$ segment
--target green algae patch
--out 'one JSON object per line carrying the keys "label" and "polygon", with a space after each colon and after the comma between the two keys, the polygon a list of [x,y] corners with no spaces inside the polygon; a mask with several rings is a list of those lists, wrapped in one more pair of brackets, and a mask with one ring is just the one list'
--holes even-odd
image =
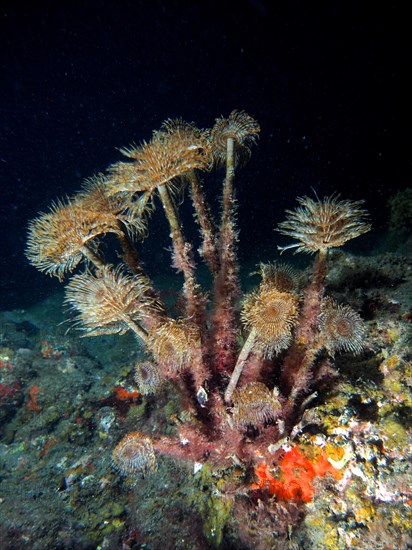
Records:
{"label": "green algae patch", "polygon": [[221,548],[223,543],[224,533],[225,528],[228,523],[233,505],[233,499],[224,494],[226,483],[223,472],[221,477],[217,476],[221,474],[214,473],[208,465],[204,465],[202,469],[197,473],[198,479],[197,478],[198,486],[191,496],[192,504],[198,508],[203,522],[203,533],[211,548]]}

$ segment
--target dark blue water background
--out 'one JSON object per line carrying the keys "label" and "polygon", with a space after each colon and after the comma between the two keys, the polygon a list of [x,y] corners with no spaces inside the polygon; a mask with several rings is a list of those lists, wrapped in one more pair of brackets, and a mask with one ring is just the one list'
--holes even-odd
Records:
{"label": "dark blue water background", "polygon": [[[359,239],[360,248],[368,251],[372,239],[385,230],[388,218],[387,198],[408,184],[405,136],[407,104],[402,98],[408,58],[406,16],[399,3],[319,2],[275,2],[268,0],[240,0],[229,3],[176,1],[116,2],[88,0],[80,3],[35,4],[29,8],[15,2],[3,3],[0,12],[0,122],[1,234],[0,309],[24,308],[41,300],[59,287],[59,283],[39,273],[27,263],[24,255],[27,221],[48,208],[52,200],[78,191],[82,180],[120,158],[116,148],[145,139],[168,117],[181,117],[202,127],[210,127],[217,116],[229,114],[232,109],[244,109],[260,122],[262,129],[259,146],[238,179],[240,255],[244,263],[277,258],[275,247],[281,240],[272,230],[284,217],[284,208],[294,208],[296,196],[311,193],[312,186],[320,196],[337,191],[345,198],[366,200],[375,228],[374,237]],[[150,230],[154,238],[145,245],[153,271],[160,270],[170,262],[164,249],[170,245],[160,212]],[[208,178],[208,188],[212,198],[219,195],[220,177]]]}

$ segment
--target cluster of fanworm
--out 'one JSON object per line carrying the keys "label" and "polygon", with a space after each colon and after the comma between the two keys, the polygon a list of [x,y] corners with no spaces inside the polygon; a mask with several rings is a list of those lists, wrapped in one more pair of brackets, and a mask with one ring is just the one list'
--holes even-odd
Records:
{"label": "cluster of fanworm", "polygon": [[[120,150],[126,158],[86,181],[81,192],[73,197],[54,203],[50,210],[30,222],[27,255],[29,261],[40,270],[62,279],[83,263],[87,270],[72,276],[67,286],[66,301],[76,313],[76,322],[87,336],[133,331],[146,346],[148,358],[136,367],[136,380],[142,393],[156,393],[165,378],[178,381],[183,401],[192,413],[190,420],[181,424],[175,438],[160,437],[153,439],[138,432],[129,433],[119,444],[113,454],[114,461],[128,473],[149,471],[156,465],[155,450],[200,461],[207,457],[220,463],[229,458],[249,463],[270,453],[270,445],[289,432],[298,419],[308,394],[331,373],[331,359],[336,351],[359,352],[362,348],[363,328],[360,316],[348,306],[339,304],[324,295],[328,250],[370,230],[362,201],[339,200],[335,195],[322,199],[298,198],[299,205],[278,228],[279,233],[293,238],[296,243],[285,247],[316,254],[313,270],[306,288],[301,288],[299,275],[284,263],[260,264],[260,287],[241,300],[236,251],[236,203],[234,199],[235,173],[250,156],[260,130],[256,121],[245,112],[233,111],[228,118],[218,118],[211,130],[201,130],[179,119],[166,121],[147,143]],[[172,265],[183,274],[183,306],[178,317],[171,317],[152,282],[143,269],[136,247],[139,237],[143,238],[159,200],[168,220],[172,242]],[[184,235],[177,198],[187,189],[190,195],[201,237],[200,256],[212,274],[212,288],[207,292],[198,284],[194,248]],[[223,166],[225,170],[219,219],[211,212],[200,174]],[[106,263],[102,251],[102,239],[109,233],[116,235],[122,251],[122,265],[114,266]]]}

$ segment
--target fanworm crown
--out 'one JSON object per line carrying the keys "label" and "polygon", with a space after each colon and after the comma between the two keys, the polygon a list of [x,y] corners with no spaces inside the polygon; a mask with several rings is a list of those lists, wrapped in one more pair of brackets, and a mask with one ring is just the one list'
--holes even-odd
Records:
{"label": "fanworm crown", "polygon": [[227,146],[228,139],[233,139],[235,146],[235,155],[236,159],[235,164],[237,164],[241,161],[247,161],[251,154],[251,146],[255,143],[260,131],[260,126],[252,117],[243,111],[238,111],[234,110],[230,114],[228,118],[217,118],[210,134],[210,142],[214,157],[218,164],[226,162]]}
{"label": "fanworm crown", "polygon": [[278,416],[281,410],[281,405],[276,396],[269,390],[265,384],[258,382],[250,382],[239,388],[234,392],[233,399],[234,404],[233,415],[235,423],[243,428],[250,426],[261,427],[264,423],[274,419]]}
{"label": "fanworm crown", "polygon": [[42,215],[32,221],[29,226],[29,233],[26,254],[30,262],[40,270],[48,274],[57,276],[61,281],[66,272],[70,272],[85,258],[92,254],[95,247],[93,240],[99,235],[106,233],[121,233],[117,213],[93,210],[87,205],[83,206],[82,200],[72,200],[58,201],[52,205],[49,212]]}
{"label": "fanworm crown", "polygon": [[116,333],[121,334],[131,329],[136,330],[136,321],[140,321],[157,313],[159,309],[158,305],[147,293],[149,288],[145,280],[137,276],[133,276],[122,273],[121,268],[114,269],[109,264],[101,269],[97,276],[87,273],[76,275],[70,281],[66,289],[66,302],[73,309],[78,312],[77,322],[85,332],[85,336],[91,336]]}
{"label": "fanworm crown", "polygon": [[299,277],[297,271],[288,264],[281,262],[275,262],[266,264],[261,263],[259,267],[259,274],[261,275],[262,279],[260,286],[267,289],[274,288],[281,292],[296,292],[299,284]]}
{"label": "fanworm crown", "polygon": [[298,241],[297,243],[278,248],[283,251],[295,247],[297,252],[306,252],[313,253],[317,251],[324,251],[330,248],[342,246],[347,241],[369,231],[371,227],[367,220],[368,216],[367,211],[361,208],[363,201],[352,201],[348,200],[340,201],[334,196],[327,197],[322,200],[314,200],[306,196],[297,199],[301,206],[292,211],[287,210],[288,219],[279,224],[277,231],[284,235],[290,236]]}
{"label": "fanworm crown", "polygon": [[298,299],[296,295],[288,292],[281,292],[274,288],[264,288],[251,293],[245,300],[242,313],[242,318],[246,326],[250,329],[255,331],[255,338],[264,355],[270,358],[274,353],[278,353],[289,346],[292,336],[292,330],[297,321],[298,309]]}
{"label": "fanworm crown", "polygon": [[134,376],[134,380],[140,391],[144,395],[153,395],[159,392],[163,384],[164,380],[161,375],[159,367],[153,361],[142,361],[144,362],[139,362],[135,365]]}
{"label": "fanworm crown", "polygon": [[110,220],[110,216],[118,221],[116,225],[123,224],[131,236],[138,234],[143,234],[146,230],[146,224],[143,215],[144,210],[143,208],[140,216],[132,216],[130,210],[130,202],[124,194],[117,194],[113,196],[108,196],[108,186],[111,180],[106,176],[101,174],[85,180],[82,191],[75,196],[75,201],[85,210],[99,214],[102,219]]}
{"label": "fanworm crown", "polygon": [[211,150],[205,133],[188,124],[181,122],[166,121],[161,130],[155,133],[153,139],[149,142],[137,147],[124,148],[120,150],[132,162],[118,162],[110,167],[111,179],[108,186],[109,194],[124,192],[133,193],[144,191],[152,192],[158,187],[169,183],[195,169],[206,170],[210,168],[212,161]]}
{"label": "fanworm crown", "polygon": [[200,333],[198,327],[189,321],[170,319],[156,328],[150,333],[148,341],[148,346],[157,364],[171,375],[188,368],[191,362],[193,349],[200,344]]}
{"label": "fanworm crown", "polygon": [[338,304],[333,298],[327,297],[322,301],[321,310],[321,314],[319,318],[319,326],[326,349],[333,354],[336,351],[343,351],[355,353],[359,353],[363,350],[365,333],[362,319],[350,306]]}
{"label": "fanworm crown", "polygon": [[137,481],[137,476],[144,476],[152,472],[157,469],[157,462],[152,442],[150,438],[139,432],[135,431],[128,434],[117,444],[112,453],[112,461],[114,466],[122,475],[130,477],[133,481]]}

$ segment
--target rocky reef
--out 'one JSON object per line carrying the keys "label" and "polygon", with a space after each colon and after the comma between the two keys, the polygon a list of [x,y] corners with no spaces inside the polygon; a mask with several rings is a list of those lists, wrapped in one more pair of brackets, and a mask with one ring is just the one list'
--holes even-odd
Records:
{"label": "rocky reef", "polygon": [[[39,270],[68,282],[65,293],[31,311],[2,313],[0,412],[3,463],[2,490],[2,533],[6,548],[58,548],[370,548],[407,548],[411,541],[411,451],[410,422],[412,375],[410,356],[411,326],[411,260],[390,254],[360,258],[344,252],[344,243],[371,230],[363,201],[341,200],[339,196],[298,198],[298,206],[276,227],[281,239],[292,238],[292,243],[278,246],[283,258],[256,265],[259,287],[242,294],[242,266],[238,264],[235,187],[239,171],[250,158],[260,131],[258,123],[244,112],[234,111],[226,118],[218,118],[211,129],[201,130],[179,119],[166,121],[148,142],[120,150],[126,158],[86,181],[78,195],[59,201],[29,224],[27,258]],[[162,207],[170,228],[171,260],[177,279],[160,281],[162,273],[150,277],[139,253],[140,244]],[[199,250],[187,239],[179,207],[185,193],[190,196],[200,237]],[[214,213],[206,182],[212,171],[224,170],[220,209]],[[313,265],[303,272],[281,260],[291,251],[314,255]],[[88,339],[67,332],[60,311],[62,301],[69,307],[74,324]],[[208,269],[210,283],[200,285],[199,260]],[[161,286],[175,290],[166,299]]]}

